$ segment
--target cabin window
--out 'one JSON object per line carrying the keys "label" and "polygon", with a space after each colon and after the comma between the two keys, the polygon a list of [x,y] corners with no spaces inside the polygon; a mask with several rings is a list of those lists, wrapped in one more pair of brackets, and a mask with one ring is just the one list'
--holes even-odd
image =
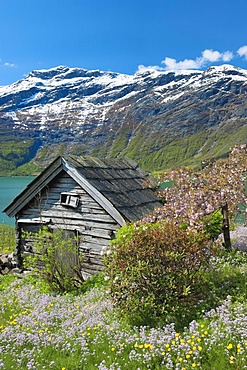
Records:
{"label": "cabin window", "polygon": [[65,193],[61,193],[60,198],[60,204],[65,206],[74,207],[72,208],[77,208],[79,204],[79,196],[80,195],[71,193],[67,193],[63,192]]}

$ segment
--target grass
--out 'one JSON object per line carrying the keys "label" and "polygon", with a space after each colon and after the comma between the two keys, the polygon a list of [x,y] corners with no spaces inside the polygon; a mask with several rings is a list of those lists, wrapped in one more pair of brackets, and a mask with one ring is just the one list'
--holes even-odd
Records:
{"label": "grass", "polygon": [[0,224],[0,254],[5,253],[10,253],[14,251],[16,244],[16,240],[15,229],[14,227],[10,225]]}
{"label": "grass", "polygon": [[0,277],[0,291],[4,292],[0,297],[0,369],[29,369],[84,370],[150,369],[154,370],[169,369],[183,370],[194,369],[210,370],[247,369],[247,299],[246,295],[247,279],[247,257],[245,252],[237,252],[230,254],[224,253],[211,261],[212,278],[218,279],[214,293],[219,299],[218,307],[205,312],[198,321],[192,321],[186,329],[177,332],[173,324],[162,327],[130,327],[119,315],[104,289],[89,284],[86,292],[82,290],[79,295],[71,294],[58,295],[49,292],[44,284],[29,277],[19,280],[11,275]]}

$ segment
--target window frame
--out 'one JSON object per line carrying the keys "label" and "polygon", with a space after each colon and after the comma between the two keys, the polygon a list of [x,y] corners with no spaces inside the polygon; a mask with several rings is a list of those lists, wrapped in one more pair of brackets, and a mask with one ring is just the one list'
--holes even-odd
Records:
{"label": "window frame", "polygon": [[61,194],[60,192],[60,203],[61,205],[73,208],[77,208],[79,204],[80,197],[79,194],[75,193],[66,192],[62,192]]}

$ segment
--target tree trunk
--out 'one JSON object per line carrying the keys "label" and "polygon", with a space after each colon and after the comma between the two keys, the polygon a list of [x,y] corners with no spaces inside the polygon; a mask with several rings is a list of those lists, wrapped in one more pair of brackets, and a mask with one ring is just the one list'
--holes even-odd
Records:
{"label": "tree trunk", "polygon": [[231,251],[232,249],[230,235],[229,218],[229,214],[228,205],[226,202],[224,206],[223,204],[221,211],[222,211],[223,218],[222,231],[223,229],[224,242],[223,244],[226,250]]}

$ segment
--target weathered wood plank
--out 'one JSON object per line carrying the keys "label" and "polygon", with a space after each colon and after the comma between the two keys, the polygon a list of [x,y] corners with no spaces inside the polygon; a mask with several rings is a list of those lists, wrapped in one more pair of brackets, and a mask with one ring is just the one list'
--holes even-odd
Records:
{"label": "weathered wood plank", "polygon": [[80,230],[80,234],[83,235],[93,236],[98,237],[102,237],[102,238],[111,240],[113,235],[114,235],[114,231],[113,231],[106,229],[107,230],[102,229],[98,229],[94,228],[95,229],[89,229],[91,230],[86,229],[84,230]]}
{"label": "weathered wood plank", "polygon": [[[81,204],[75,209],[61,205],[60,202],[56,202],[58,203],[48,201],[47,203],[41,204],[40,203],[40,207],[38,207],[34,206],[29,208],[34,212],[39,212],[42,210],[46,212],[50,211],[48,210],[55,211],[53,210],[61,211],[65,212],[65,211],[69,212],[86,213],[105,214],[107,214],[101,207],[93,204],[92,205],[86,204],[88,205]],[[28,211],[24,210],[23,213]]]}
{"label": "weathered wood plank", "polygon": [[84,264],[86,265],[82,265],[83,273],[88,275],[88,276],[96,274],[103,270],[103,266],[95,266],[95,268],[93,268],[94,266],[90,264]]}
{"label": "weathered wood plank", "polygon": [[[105,239],[110,240],[116,235],[117,229],[116,227],[114,230],[110,230],[107,228],[94,228],[90,226],[84,225],[80,225],[74,224],[76,225],[71,225],[71,229],[73,230],[77,229],[82,236],[97,237]],[[29,232],[37,232],[39,228],[42,223],[39,219],[20,219],[19,221],[18,219],[18,224],[24,229]],[[43,222],[47,222],[48,226],[49,224],[49,219],[44,220],[43,218]],[[68,226],[63,224],[63,228]]]}
{"label": "weathered wood plank", "polygon": [[108,239],[96,237],[91,236],[87,235],[84,235],[83,238],[83,244],[82,242],[83,246],[85,242],[89,243],[93,245],[94,244],[101,246],[103,246],[108,245],[108,244],[110,240]]}
{"label": "weathered wood plank", "polygon": [[[60,204],[60,199],[54,198],[53,199],[43,200],[38,203],[40,204],[34,203],[30,204],[30,208],[39,210],[42,209],[50,209],[54,208],[66,210],[64,209],[70,209],[70,208]],[[78,207],[76,209],[77,211],[82,212],[92,209],[92,213],[94,210],[99,211],[102,213],[106,213],[101,206],[100,206],[96,203],[88,201],[80,200],[79,203]]]}
{"label": "weathered wood plank", "polygon": [[103,270],[104,266],[103,265],[103,261],[96,260],[92,258],[93,259],[87,260],[89,261],[82,262],[83,272],[85,268],[85,271],[91,269],[89,270],[95,271],[96,269],[96,271],[100,269],[101,270]]}
{"label": "weathered wood plank", "polygon": [[87,200],[87,199],[92,201],[96,203],[86,192],[83,192],[76,189],[69,189],[66,187],[62,187],[64,188],[52,188],[46,191],[43,191],[41,195],[40,195],[35,198],[42,199],[55,198],[59,199],[60,198],[60,194],[64,192],[69,193],[74,193],[78,194],[81,198]]}
{"label": "weathered wood plank", "polygon": [[101,222],[112,223],[116,224],[115,220],[112,219],[108,214],[104,213],[91,213],[87,212],[80,214],[82,213],[77,212],[60,210],[61,209],[52,209],[45,211],[46,210],[28,209],[26,211],[22,213],[22,217],[26,218],[37,217],[42,217],[54,219],[55,218],[59,218],[64,220],[65,221],[70,222],[70,220],[78,220],[78,222],[83,221]]}
{"label": "weathered wood plank", "polygon": [[84,252],[86,251],[90,251],[90,254],[94,251],[95,254],[100,254],[101,251],[103,247],[107,247],[109,244],[105,243],[104,245],[97,244],[89,242],[82,242],[79,247],[80,251]]}
{"label": "weathered wood plank", "polygon": [[[63,222],[65,221],[60,218],[53,218],[52,220],[53,224],[59,228],[71,229],[71,230],[75,229],[79,231],[81,226],[83,232],[84,229],[85,231],[85,227],[88,227],[94,229],[102,229],[114,231],[118,229],[119,225],[113,223],[109,223],[97,222],[83,220],[83,224],[82,222],[81,225],[76,221],[70,220],[69,223]],[[52,223],[51,225],[48,226],[52,226]]]}
{"label": "weathered wood plank", "polygon": [[76,186],[68,186],[65,184],[59,184],[61,185],[56,185],[48,187],[47,188],[43,190],[43,193],[47,192],[51,193],[52,192],[56,193],[65,192],[73,192],[80,193],[82,196],[83,194],[85,195],[87,194],[83,189],[79,188]]}

